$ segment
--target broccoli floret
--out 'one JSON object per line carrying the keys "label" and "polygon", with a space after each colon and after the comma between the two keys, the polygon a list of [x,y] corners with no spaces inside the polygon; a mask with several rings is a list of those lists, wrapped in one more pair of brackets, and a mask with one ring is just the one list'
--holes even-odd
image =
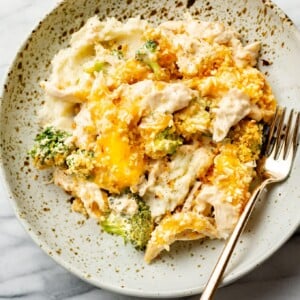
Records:
{"label": "broccoli floret", "polygon": [[71,174],[81,175],[85,177],[89,176],[94,168],[94,162],[93,157],[94,159],[94,154],[92,151],[88,151],[83,149],[76,149],[78,150],[72,152],[66,159],[66,164],[68,168],[67,172]]}
{"label": "broccoli floret", "polygon": [[29,154],[33,159],[35,166],[40,169],[47,168],[54,166],[61,166],[65,165],[66,157],[71,153],[74,148],[72,144],[67,142],[67,138],[71,136],[68,132],[61,130],[56,129],[52,127],[47,127],[40,133],[34,139],[35,143],[33,147],[29,152]]}
{"label": "broccoli floret", "polygon": [[95,61],[93,65],[85,67],[84,70],[86,73],[90,73],[90,74],[95,72],[99,72],[103,71],[104,72],[106,71],[108,66],[109,66],[109,63],[107,62],[99,61]]}
{"label": "broccoli floret", "polygon": [[124,55],[122,51],[117,49],[115,49],[111,51],[111,55],[116,56],[119,60],[120,58],[120,60],[124,58]]}
{"label": "broccoli floret", "polygon": [[151,52],[154,53],[156,51],[158,46],[157,42],[152,40],[148,40],[144,45],[145,49],[146,49]]}
{"label": "broccoli floret", "polygon": [[[120,236],[124,238],[125,243],[129,242],[138,250],[144,250],[150,238],[153,226],[150,208],[138,195],[126,192],[126,196],[129,197],[134,198],[137,204],[137,211],[133,215],[125,214],[126,213],[118,214],[112,210],[100,223],[104,231],[111,234],[115,234]],[[124,194],[120,194],[122,195],[111,196],[109,200],[118,201],[124,201]]]}
{"label": "broccoli floret", "polygon": [[156,42],[152,40],[149,40],[136,52],[135,59],[149,66],[157,77],[161,77],[162,75],[162,70],[160,66],[157,61],[157,50],[158,46],[157,42]]}
{"label": "broccoli floret", "polygon": [[154,140],[153,149],[156,153],[161,155],[159,156],[171,155],[175,153],[178,147],[178,146],[182,145],[183,141],[183,138],[178,135],[174,130],[172,127],[167,127],[167,128],[160,132],[156,135]]}
{"label": "broccoli floret", "polygon": [[210,100],[205,98],[198,98],[191,101],[189,105],[185,108],[175,113],[174,118],[176,129],[183,137],[189,139],[193,136],[198,136],[205,135],[209,134],[209,130],[211,126],[211,115],[210,111],[213,109]]}

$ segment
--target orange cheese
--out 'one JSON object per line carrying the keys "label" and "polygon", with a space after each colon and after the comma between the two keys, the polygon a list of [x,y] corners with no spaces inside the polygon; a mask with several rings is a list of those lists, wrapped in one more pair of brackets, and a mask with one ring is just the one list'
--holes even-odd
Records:
{"label": "orange cheese", "polygon": [[95,175],[95,182],[101,187],[114,192],[119,192],[123,189],[129,186],[133,186],[137,184],[144,170],[143,155],[137,146],[131,145],[129,140],[125,134],[114,128],[111,132],[99,137],[97,141],[96,152],[97,169]]}

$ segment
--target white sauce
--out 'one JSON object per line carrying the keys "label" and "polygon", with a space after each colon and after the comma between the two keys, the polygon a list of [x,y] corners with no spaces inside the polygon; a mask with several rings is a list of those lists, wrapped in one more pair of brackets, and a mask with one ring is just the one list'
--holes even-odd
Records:
{"label": "white sauce", "polygon": [[48,126],[52,126],[59,129],[69,131],[71,132],[73,130],[72,128],[74,112],[74,104],[69,102],[63,102],[53,97],[46,95],[45,98],[45,103],[39,113],[39,120],[42,126],[46,127]]}
{"label": "white sauce", "polygon": [[77,94],[84,88],[81,86],[72,86],[61,89],[57,88],[53,83],[49,82],[43,82],[43,89],[44,87],[46,93],[51,96],[59,100],[74,103],[82,103],[84,99],[80,99],[76,94]]}
{"label": "white sauce", "polygon": [[100,22],[96,16],[89,19],[84,27],[83,27],[77,32],[73,34],[71,41],[71,46],[80,47],[85,45],[98,43],[110,41],[114,40],[119,44],[126,43],[133,52],[127,55],[132,55],[136,49],[140,47],[141,43],[141,39],[143,34],[148,27],[147,21],[143,20],[139,18],[129,18],[126,23],[119,22],[116,18],[109,18],[104,22]]}
{"label": "white sauce", "polygon": [[235,88],[233,88],[223,97],[219,103],[219,107],[215,111],[216,117],[213,126],[213,141],[219,142],[223,140],[226,136],[231,127],[236,124],[251,112],[251,107],[250,98],[246,94],[239,90]]}
{"label": "white sauce", "polygon": [[[81,92],[89,89],[92,83],[92,79],[90,75],[84,71],[84,64],[89,61],[93,58],[94,52],[92,46],[86,45],[81,48],[77,47],[70,47],[62,50],[58,52],[55,56],[52,61],[52,72],[49,81],[43,83],[45,87],[46,92],[62,100],[66,101],[79,102],[83,101],[78,97],[76,97],[76,93]],[[79,98],[76,100],[73,98]]]}

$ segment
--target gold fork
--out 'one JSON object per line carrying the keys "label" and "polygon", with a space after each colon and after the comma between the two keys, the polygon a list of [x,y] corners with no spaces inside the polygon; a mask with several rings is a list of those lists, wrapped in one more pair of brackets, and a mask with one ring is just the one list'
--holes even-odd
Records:
{"label": "gold fork", "polygon": [[287,119],[285,118],[286,112],[286,108],[278,107],[271,125],[265,150],[265,158],[261,173],[263,180],[258,187],[254,190],[241,215],[220,256],[199,300],[209,300],[213,299],[214,294],[220,282],[239,237],[242,232],[257,201],[260,197],[263,190],[268,184],[282,181],[286,179],[290,174],[298,145],[299,133],[300,113],[293,110],[292,109]]}

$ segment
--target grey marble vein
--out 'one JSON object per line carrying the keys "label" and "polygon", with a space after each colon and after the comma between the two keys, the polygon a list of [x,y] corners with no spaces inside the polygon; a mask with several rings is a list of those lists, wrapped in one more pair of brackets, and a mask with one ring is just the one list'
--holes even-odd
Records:
{"label": "grey marble vein", "polygon": [[[96,288],[81,280],[71,274],[57,264],[40,249],[29,237],[15,217],[13,210],[4,192],[3,186],[0,182],[0,299],[58,300],[62,299],[83,300],[97,300],[101,299],[116,300],[133,300],[139,298],[122,296]],[[299,231],[277,252],[268,260],[256,269],[233,284],[218,290],[215,300],[233,300],[237,299],[246,300],[254,299],[275,300],[300,300],[300,236]],[[4,82],[5,73],[17,50],[21,43],[38,22],[59,1],[51,0],[12,0],[6,1],[0,0],[0,85]],[[298,0],[277,0],[275,1],[293,20],[300,29],[300,5]],[[197,300],[199,296],[187,297],[188,300]]]}

